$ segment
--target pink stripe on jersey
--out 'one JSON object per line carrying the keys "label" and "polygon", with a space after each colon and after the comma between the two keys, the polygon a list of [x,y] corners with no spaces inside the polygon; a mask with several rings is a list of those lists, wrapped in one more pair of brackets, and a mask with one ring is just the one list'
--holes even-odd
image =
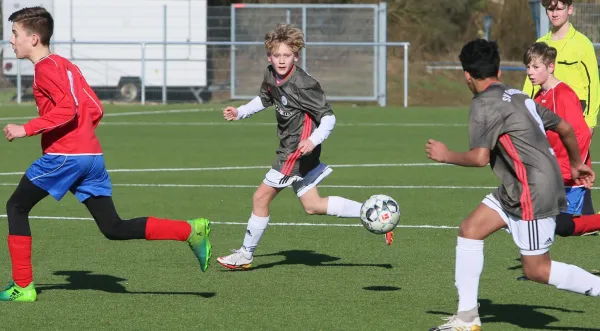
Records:
{"label": "pink stripe on jersey", "polygon": [[532,201],[530,190],[528,182],[526,169],[520,158],[519,154],[509,136],[505,134],[505,135],[500,136],[499,140],[501,144],[505,149],[510,157],[513,161],[517,177],[522,187],[522,191],[520,200],[522,211],[522,220],[534,220]]}
{"label": "pink stripe on jersey", "polygon": [[[295,152],[289,155],[282,169],[281,173],[287,176],[290,175],[297,160],[300,156],[300,151],[296,150]],[[305,118],[304,125],[300,140],[301,141],[305,140],[309,138],[312,131],[312,121],[311,117],[307,114],[305,114]]]}

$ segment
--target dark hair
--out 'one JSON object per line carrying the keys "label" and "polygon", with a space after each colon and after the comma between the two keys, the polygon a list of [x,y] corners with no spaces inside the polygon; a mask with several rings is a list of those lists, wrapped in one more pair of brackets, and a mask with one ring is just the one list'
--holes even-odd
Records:
{"label": "dark hair", "polygon": [[11,22],[16,23],[20,23],[24,29],[26,29],[31,34],[36,34],[40,37],[40,41],[42,45],[48,46],[53,33],[54,23],[52,16],[45,8],[37,6],[38,7],[31,7],[23,8],[11,14],[8,19]]}
{"label": "dark hair", "polygon": [[498,47],[495,42],[482,39],[476,39],[464,45],[459,56],[460,61],[464,71],[468,72],[474,79],[497,78],[500,64],[500,57]]}
{"label": "dark hair", "polygon": [[547,66],[556,61],[557,53],[556,48],[552,47],[547,44],[543,42],[536,42],[530,46],[527,50],[524,55],[523,63],[527,66],[533,60],[537,58],[541,59],[542,62]]}
{"label": "dark hair", "polygon": [[572,5],[573,1],[571,0],[542,0],[542,6],[548,10],[553,10],[558,6],[558,2],[564,3],[563,4],[568,7]]}

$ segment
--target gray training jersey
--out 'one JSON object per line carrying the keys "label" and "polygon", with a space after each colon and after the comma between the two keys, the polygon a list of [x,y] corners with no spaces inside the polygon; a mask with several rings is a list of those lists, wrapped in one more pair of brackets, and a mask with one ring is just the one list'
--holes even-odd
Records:
{"label": "gray training jersey", "polygon": [[490,157],[491,167],[502,183],[493,194],[505,211],[522,220],[533,220],[557,215],[566,208],[566,199],[561,172],[555,156],[546,138],[546,130],[554,128],[561,122],[561,118],[543,106],[538,105],[520,90],[512,89],[501,83],[494,83],[474,97],[471,104],[469,130],[470,148],[486,148],[491,150]]}
{"label": "gray training jersey", "polygon": [[262,101],[263,106],[267,107],[274,105],[276,110],[277,132],[280,143],[277,152],[277,157],[273,164],[273,168],[287,176],[303,176],[318,165],[322,145],[317,145],[311,154],[303,156],[297,151],[299,142],[308,138],[320,123],[322,117],[334,114],[319,83],[299,67],[295,66],[287,77],[278,82],[275,71],[270,64],[266,69],[259,95]]}

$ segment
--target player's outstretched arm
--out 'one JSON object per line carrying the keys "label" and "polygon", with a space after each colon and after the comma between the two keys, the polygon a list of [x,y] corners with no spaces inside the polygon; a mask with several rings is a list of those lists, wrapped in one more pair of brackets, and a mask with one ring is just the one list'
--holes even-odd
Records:
{"label": "player's outstretched arm", "polygon": [[232,106],[227,106],[223,111],[223,115],[225,120],[230,121],[238,120],[238,109]]}
{"label": "player's outstretched arm", "polygon": [[468,167],[484,167],[489,163],[490,155],[490,150],[486,148],[474,148],[466,152],[456,152],[449,150],[444,143],[431,139],[429,139],[426,145],[426,151],[428,158],[437,162],[451,164]]}
{"label": "player's outstretched arm", "polygon": [[237,108],[229,106],[224,109],[223,113],[225,120],[230,121],[244,119],[250,117],[255,114],[267,108],[263,103],[262,99],[258,96],[246,104]]}
{"label": "player's outstretched arm", "polygon": [[25,137],[27,135],[25,129],[23,125],[9,124],[4,127],[3,131],[7,140],[11,143],[13,139]]}
{"label": "player's outstretched arm", "polygon": [[577,139],[574,131],[571,125],[563,120],[556,126],[552,130],[559,134],[561,140],[567,151],[570,160],[572,177],[578,185],[583,185],[588,188],[592,186],[595,178],[595,173],[591,168],[583,164],[579,151]]}

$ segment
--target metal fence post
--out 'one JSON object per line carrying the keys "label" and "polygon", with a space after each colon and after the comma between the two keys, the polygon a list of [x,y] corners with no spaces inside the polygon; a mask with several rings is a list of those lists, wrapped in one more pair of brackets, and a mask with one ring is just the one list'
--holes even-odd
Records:
{"label": "metal fence post", "polygon": [[408,68],[409,70],[408,61],[408,50],[409,44],[405,44],[404,47],[404,107],[407,108],[408,106]]}
{"label": "metal fence post", "polygon": [[74,40],[73,35],[73,17],[74,19],[73,10],[73,0],[71,0],[69,1],[70,11],[70,22],[69,26],[70,32],[69,30],[70,36],[70,42],[71,40],[70,49],[70,60],[73,60],[74,56],[73,47],[73,43],[72,41]]}
{"label": "metal fence post", "polygon": [[[304,36],[306,42],[307,40],[307,10],[306,6],[302,6],[302,29]],[[307,65],[306,52],[306,48],[305,46],[302,50],[301,61],[301,67],[307,72],[308,72]]]}
{"label": "metal fence post", "polygon": [[[379,88],[381,72],[379,60],[380,47],[376,44],[373,48],[373,64],[372,62],[373,70],[372,68],[373,73],[372,77],[373,83],[373,97],[379,101],[380,93],[380,88]],[[373,20],[374,24],[373,29],[373,42],[377,43],[379,42],[381,26],[379,22],[380,20],[379,7],[373,7]]]}
{"label": "metal fence post", "polygon": [[379,73],[379,79],[377,84],[378,88],[378,102],[381,107],[385,107],[387,103],[387,45],[384,43],[387,43],[387,2],[380,2],[379,7],[378,13],[379,18],[378,23],[379,36],[378,41],[381,45],[379,48],[378,59],[377,58]]}
{"label": "metal fence post", "polygon": [[166,104],[167,102],[167,37],[167,5],[163,5],[163,20],[164,30],[163,32],[164,36],[163,59],[163,76],[162,97],[162,104]]}
{"label": "metal fence post", "polygon": [[141,43],[141,104],[145,106],[146,93],[145,88],[146,90],[146,45],[145,43]]}
{"label": "metal fence post", "polygon": [[231,8],[230,31],[230,40],[232,44],[230,46],[230,98],[234,99],[236,94],[235,90],[236,68],[236,52],[235,48],[236,36],[236,23],[235,25],[236,19],[236,4],[232,4],[230,8]]}
{"label": "metal fence post", "polygon": [[21,60],[17,60],[17,103],[20,104],[21,104],[22,100],[22,86],[21,67]]}
{"label": "metal fence post", "polygon": [[550,25],[548,17],[546,13],[546,10],[542,5],[540,0],[538,7],[539,5],[539,29],[538,34],[539,32],[538,38],[546,34],[550,31]]}

